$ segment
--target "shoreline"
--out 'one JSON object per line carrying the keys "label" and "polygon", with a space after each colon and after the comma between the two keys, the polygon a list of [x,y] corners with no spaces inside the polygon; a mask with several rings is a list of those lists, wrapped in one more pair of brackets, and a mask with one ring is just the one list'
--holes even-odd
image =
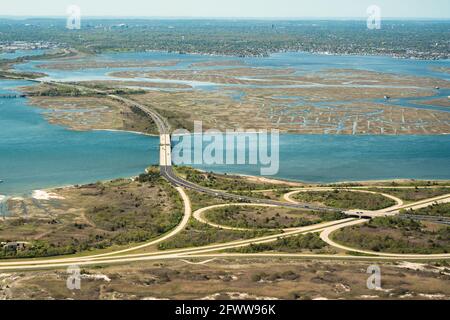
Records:
{"label": "shoreline", "polygon": [[[227,172],[226,174],[229,176],[235,176],[252,179],[258,181],[279,184],[287,183],[307,185],[332,185],[355,184],[361,184],[388,183],[397,182],[395,183],[410,182],[439,182],[437,183],[448,182],[450,185],[450,180],[446,179],[427,179],[405,178],[382,179],[368,180],[348,180],[332,182],[313,182],[309,181],[279,178],[272,179],[272,178],[265,176],[258,176],[242,174],[235,173],[231,173]],[[195,168],[197,170],[205,173],[212,172]],[[220,175],[224,175],[224,173],[212,171],[213,173]],[[392,187],[395,188],[395,186]]]}
{"label": "shoreline", "polygon": [[[235,173],[227,172],[226,177],[235,176],[255,182],[260,183],[267,183],[277,185],[289,185],[292,187],[298,187],[327,185],[337,186],[342,185],[352,184],[356,185],[369,186],[379,183],[383,183],[428,182],[433,182],[440,183],[447,182],[450,186],[450,180],[446,179],[425,179],[403,178],[390,179],[370,180],[364,180],[329,182],[311,182],[299,180],[294,180],[279,178],[272,178],[265,176],[259,176]],[[59,190],[97,183],[97,182],[106,183],[118,180],[134,180],[139,176],[121,177],[90,182],[71,184],[66,184],[57,186],[53,186],[36,189],[26,193],[14,194],[0,194],[0,210],[2,203],[6,203],[7,199],[32,198],[40,200],[58,199],[52,196],[59,197],[54,193]],[[218,175],[225,175],[223,172],[211,171],[190,167],[200,172],[205,173],[211,172]],[[44,196],[44,193],[49,195],[49,199],[43,199],[40,195]],[[417,186],[420,188],[424,186]],[[397,186],[391,186],[394,188]]]}
{"label": "shoreline", "polygon": [[[240,60],[251,58],[267,58],[276,54],[289,53],[301,53],[322,56],[340,56],[347,57],[345,56],[364,57],[382,57],[401,60],[431,61],[448,61],[450,58],[443,59],[441,58],[432,58],[416,57],[412,55],[396,55],[395,53],[385,54],[355,52],[349,53],[345,53],[322,51],[288,50],[284,49],[280,49],[278,50],[268,50],[262,54],[251,54],[242,56],[237,52],[233,54],[212,52],[211,53],[198,51],[182,51],[185,54],[196,56],[214,57],[233,58]],[[152,49],[141,51],[130,48],[122,51],[106,50],[99,53],[99,54],[132,53],[158,53],[179,55],[180,51],[175,51]]]}
{"label": "shoreline", "polygon": [[[378,134],[360,133],[355,134],[347,133],[332,134],[316,133],[300,133],[273,128],[259,129],[249,129],[236,128],[231,133],[223,132],[221,134],[230,134],[234,135],[249,134],[255,134],[268,133],[272,134],[277,133],[280,135],[291,136],[312,136],[335,137],[353,137],[357,138],[368,137],[429,137],[450,136],[450,132],[444,132],[432,134],[426,133],[402,134],[404,133],[382,133]],[[155,137],[159,137],[159,134],[146,133],[138,131],[115,129],[99,129],[93,128],[80,130],[56,123],[49,122],[45,117],[41,115],[46,122],[51,125],[63,126],[66,130],[73,131],[78,131],[82,132],[95,131],[116,132],[121,133],[129,133],[144,136]],[[201,132],[191,132],[187,129],[180,129],[188,131],[187,133],[177,133],[175,132],[170,135],[173,137],[183,137],[199,135],[208,135],[208,129],[204,130]],[[25,104],[29,107],[44,111],[48,111],[48,109],[34,104],[30,104],[30,100]],[[23,92],[22,87],[17,87],[18,92]],[[450,111],[440,111],[445,113]],[[4,79],[8,81],[13,79]]]}
{"label": "shoreline", "polygon": [[161,135],[157,134],[143,133],[143,132],[127,130],[113,129],[91,129],[86,131],[100,131],[113,132],[117,132],[121,133],[121,132],[125,133],[129,133],[134,134],[147,136],[154,137],[158,137]]}
{"label": "shoreline", "polygon": [[10,197],[11,196],[4,195],[0,195],[0,218],[6,218],[8,215],[8,207],[7,202]]}
{"label": "shoreline", "polygon": [[[322,184],[358,184],[382,182],[403,181],[447,181],[444,179],[428,179],[422,180],[411,178],[399,178],[376,180],[353,181],[323,182],[315,182],[290,179],[265,177],[234,173],[230,173],[230,174],[260,181],[266,181],[270,183],[272,182],[276,184],[278,183],[305,184],[311,184],[315,185]],[[302,134],[291,132],[280,132],[280,134],[285,135],[316,136],[326,137],[329,136],[369,137],[373,136],[375,137],[379,136],[383,137],[401,137],[406,136],[410,137],[417,136],[427,136],[434,137],[442,135],[449,136],[449,133],[429,134],[419,134],[415,135],[407,134],[359,134],[355,135],[347,134]],[[89,129],[88,131],[98,131],[121,132],[153,137],[158,137],[158,134],[152,134],[129,130],[111,129]],[[234,132],[234,134],[251,133],[258,133],[258,130],[243,131],[239,130]],[[186,133],[182,134],[173,135],[174,137],[179,136],[185,136],[194,135],[197,133]],[[50,190],[56,188],[62,188],[66,186],[47,187],[45,190]],[[218,174],[224,174],[216,171],[212,171]],[[204,132],[200,134],[208,134]],[[112,180],[104,180],[108,182]],[[75,185],[67,185],[72,187]],[[31,106],[33,107],[42,108],[35,106]],[[66,129],[70,130],[72,129],[68,128]]]}

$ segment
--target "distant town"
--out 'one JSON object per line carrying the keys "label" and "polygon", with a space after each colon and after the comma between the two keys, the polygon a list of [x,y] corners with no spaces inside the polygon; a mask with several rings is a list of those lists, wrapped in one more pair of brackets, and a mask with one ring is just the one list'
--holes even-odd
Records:
{"label": "distant town", "polygon": [[450,22],[444,21],[398,21],[392,20],[384,21],[381,30],[369,30],[366,25],[366,21],[311,21],[229,20],[143,20],[111,19],[83,20],[81,30],[66,30],[66,19],[34,19],[16,20],[0,19],[0,36],[1,50],[13,50],[23,48],[46,48],[51,45],[47,39],[87,52],[96,53],[107,51],[141,51],[156,50],[172,52],[238,56],[266,56],[275,52],[298,51],[326,54],[351,55],[386,55],[399,58],[405,58],[435,60],[448,58],[450,44],[447,36]]}
{"label": "distant town", "polygon": [[0,299],[77,300],[260,300],[365,300],[450,300],[450,60],[450,21],[383,21],[381,29],[371,30],[365,21],[205,20],[81,19],[81,29],[69,30],[64,19],[0,19]]}
{"label": "distant town", "polygon": [[16,51],[23,50],[40,50],[53,49],[58,47],[58,46],[52,43],[44,41],[35,42],[19,41],[14,41],[10,42],[6,41],[8,42],[0,42],[0,53],[4,52],[9,53],[15,53]]}

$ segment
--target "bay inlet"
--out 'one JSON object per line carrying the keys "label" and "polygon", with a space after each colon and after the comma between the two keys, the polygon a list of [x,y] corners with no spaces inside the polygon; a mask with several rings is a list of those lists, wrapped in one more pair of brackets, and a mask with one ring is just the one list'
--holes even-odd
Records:
{"label": "bay inlet", "polygon": [[[80,184],[138,175],[150,165],[159,163],[159,138],[127,132],[97,131],[81,132],[50,124],[43,117],[44,110],[28,105],[27,98],[0,99],[0,180],[0,196],[10,196],[30,194],[34,190],[67,185]],[[280,169],[275,178],[313,182],[332,182],[404,178],[425,179],[450,179],[450,135],[420,136],[377,136],[309,135],[285,134],[280,136]],[[298,68],[300,72],[308,72],[323,68],[360,66],[377,72],[396,72],[400,74],[447,78],[447,74],[436,71],[436,67],[448,67],[448,62],[428,62],[400,60],[383,57],[328,57],[298,53],[284,53],[262,59],[246,57],[243,61],[254,67],[283,66]],[[130,60],[149,59],[154,60],[175,59],[181,62],[166,69],[185,68],[193,62],[227,58],[159,53],[122,53],[115,55],[104,55],[109,59]],[[111,69],[73,70],[44,70],[35,68],[41,61],[16,66],[18,70],[47,72],[53,80],[77,78],[85,80],[96,76],[107,79]],[[196,165],[201,170],[252,175],[258,175],[260,167],[246,165]],[[25,81],[0,80],[0,94],[18,94],[17,87],[31,84]],[[412,102],[400,100],[398,104],[413,108]],[[236,100],[240,98],[238,90]],[[246,150],[234,150],[238,153]],[[445,112],[444,106],[440,111]]]}

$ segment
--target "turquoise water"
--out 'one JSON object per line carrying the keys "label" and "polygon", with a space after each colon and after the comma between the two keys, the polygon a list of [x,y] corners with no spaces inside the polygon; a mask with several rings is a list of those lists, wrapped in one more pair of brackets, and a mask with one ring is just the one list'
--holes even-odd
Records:
{"label": "turquoise water", "polygon": [[245,58],[244,61],[254,66],[258,66],[287,67],[296,69],[301,73],[313,72],[328,69],[354,69],[416,76],[433,77],[450,80],[450,74],[438,71],[434,68],[441,67],[450,67],[450,60],[444,60],[435,61],[425,60],[396,59],[391,57],[381,56],[358,56],[350,55],[346,56],[330,55],[322,55],[307,53],[288,52],[271,55],[270,57],[258,59],[252,58]]}
{"label": "turquoise water", "polygon": [[[450,179],[450,136],[446,135],[436,136],[384,136],[380,135],[370,136],[319,135],[281,135],[279,145],[280,155],[280,172],[274,177],[286,179],[313,182],[330,182],[374,180],[404,178],[429,179]],[[204,170],[225,173],[237,173],[249,175],[260,175],[260,167],[249,165],[201,165],[196,167]],[[248,149],[241,149],[236,152],[248,152]]]}
{"label": "turquoise water", "polygon": [[[128,70],[147,70],[151,71],[164,70],[192,70],[237,68],[250,66],[254,67],[275,68],[291,68],[298,74],[304,74],[331,69],[351,69],[390,73],[409,76],[432,77],[450,81],[450,73],[441,72],[439,68],[450,68],[450,60],[441,60],[435,61],[396,59],[391,57],[377,56],[340,56],[320,55],[298,52],[291,52],[274,54],[268,57],[260,58],[253,57],[245,58],[217,56],[210,56],[157,52],[139,52],[135,53],[109,53],[87,58],[105,62],[130,61],[136,62],[148,60],[155,61],[172,61],[177,63],[172,66],[163,67],[109,68],[88,68],[73,70],[65,70],[43,69],[36,67],[43,64],[49,64],[53,62],[33,61],[15,66],[17,70],[44,72],[48,75],[47,80],[66,81],[108,80],[123,80],[123,79],[110,76],[112,72]],[[245,95],[238,87],[265,88],[284,88],[307,87],[312,85],[285,85],[279,86],[267,85],[263,82],[259,85],[240,85],[174,80],[135,78],[126,81],[171,82],[190,85],[195,89],[208,91],[229,88],[229,93],[233,100],[239,102]],[[435,110],[445,112],[450,112],[450,108],[437,105],[421,104],[422,100],[446,98],[450,95],[450,89],[435,90],[433,96],[425,98],[417,97],[397,99],[392,99],[387,102],[381,97],[377,99],[357,100],[361,102],[383,104],[387,103],[401,107]],[[193,63],[236,60],[242,62],[243,66],[192,66]],[[333,101],[331,102],[308,102],[308,105],[314,106],[339,104],[343,101]],[[291,105],[301,106],[305,104],[299,96],[299,100]],[[364,86],[350,84],[346,87],[359,88],[364,88]],[[156,85],[153,89],[160,89]]]}
{"label": "turquoise water", "polygon": [[[159,160],[158,138],[128,133],[109,132],[105,131],[81,132],[70,131],[62,127],[48,124],[41,115],[42,110],[26,105],[26,98],[17,99],[0,99],[0,180],[5,180],[0,185],[0,195],[24,194],[36,189],[62,185],[92,182],[120,177],[128,177],[141,173],[150,164],[155,163]],[[10,81],[0,80],[0,94],[14,92],[12,87],[28,84],[23,81]]]}
{"label": "turquoise water", "polygon": [[[145,167],[158,161],[158,138],[128,133],[110,132],[74,132],[58,126],[48,124],[42,117],[42,110],[26,106],[27,100],[22,99],[0,99],[0,181],[0,195],[24,194],[36,189],[69,184],[84,183],[135,175],[143,171]],[[401,178],[434,179],[450,179],[450,136],[342,136],[320,135],[314,136],[292,135],[281,135],[280,140],[280,172],[274,177],[315,182]],[[434,67],[449,67],[449,61],[434,61],[400,60],[387,57],[324,56],[301,53],[284,53],[265,58],[245,58],[239,59],[252,66],[271,67],[293,67],[300,73],[332,68],[352,68],[411,75],[436,77],[449,80],[449,75],[436,71]],[[187,69],[191,63],[218,60],[230,60],[230,57],[208,57],[197,55],[183,55],[155,52],[143,53],[102,54],[98,59],[109,60],[178,60],[177,66],[147,69]],[[47,72],[52,80],[85,80],[109,78],[107,73],[124,68],[65,70],[37,70]],[[259,175],[259,166],[199,166],[203,169],[223,172]],[[16,86],[25,85],[25,82],[2,80],[0,84],[0,94],[13,92]],[[396,104],[407,107],[424,107],[411,99],[399,99]],[[36,65],[46,62],[36,61],[17,66],[19,70],[36,70]],[[216,84],[200,84],[196,89],[207,90],[217,90]],[[237,102],[243,98],[242,93],[234,86],[232,96]],[[427,108],[448,112],[446,107],[432,106]],[[435,96],[445,96],[449,91],[440,91]]]}
{"label": "turquoise water", "polygon": [[436,70],[437,68],[450,66],[450,60],[440,60],[436,61],[418,60],[398,59],[382,56],[337,56],[321,55],[298,52],[291,52],[274,54],[268,57],[252,57],[246,58],[219,56],[211,56],[157,52],[132,52],[130,53],[111,53],[98,55],[94,59],[102,61],[132,61],[137,62],[146,60],[159,61],[165,61],[169,60],[178,62],[175,66],[161,67],[137,68],[88,68],[80,70],[48,70],[35,68],[39,65],[52,62],[34,61],[17,66],[16,69],[27,71],[45,71],[52,79],[59,80],[70,79],[88,80],[94,77],[105,78],[109,72],[124,70],[177,70],[189,68],[191,70],[237,68],[247,66],[191,67],[191,63],[235,60],[240,61],[248,66],[276,68],[294,68],[298,74],[331,69],[354,69],[418,76],[433,77],[450,80],[450,74]]}

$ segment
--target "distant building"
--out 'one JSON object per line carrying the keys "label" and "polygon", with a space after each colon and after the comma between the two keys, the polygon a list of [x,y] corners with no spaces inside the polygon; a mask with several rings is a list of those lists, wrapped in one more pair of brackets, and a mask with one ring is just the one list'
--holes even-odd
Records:
{"label": "distant building", "polygon": [[124,29],[128,28],[128,25],[123,23],[119,24],[118,24],[110,26],[110,29]]}

